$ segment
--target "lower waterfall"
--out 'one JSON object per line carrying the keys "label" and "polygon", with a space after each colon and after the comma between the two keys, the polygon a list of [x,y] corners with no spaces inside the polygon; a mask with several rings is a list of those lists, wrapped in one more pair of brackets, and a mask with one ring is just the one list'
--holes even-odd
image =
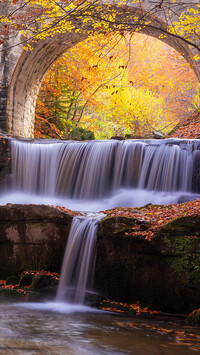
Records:
{"label": "lower waterfall", "polygon": [[96,235],[98,226],[98,222],[103,216],[102,214],[92,215],[90,214],[86,216],[78,216],[73,218],[71,229],[69,235],[61,270],[59,283],[56,297],[56,301],[61,302],[66,301],[70,303],[76,303],[83,304],[87,295],[88,291],[91,292],[92,283],[96,256]]}

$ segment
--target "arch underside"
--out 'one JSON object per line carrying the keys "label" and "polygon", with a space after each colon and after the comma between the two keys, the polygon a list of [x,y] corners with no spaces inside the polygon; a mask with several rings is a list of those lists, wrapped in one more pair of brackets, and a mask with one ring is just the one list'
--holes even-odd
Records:
{"label": "arch underside", "polygon": [[[89,21],[84,27],[80,22],[74,25],[81,31],[73,31],[69,33],[63,34],[56,38],[46,38],[35,43],[32,51],[23,51],[23,52],[16,66],[10,82],[9,93],[7,107],[7,130],[11,133],[18,136],[30,138],[34,137],[35,106],[41,83],[43,77],[52,64],[65,52],[71,47],[88,37],[88,33],[94,32],[92,25]],[[150,36],[157,38],[174,48],[178,52],[183,55],[194,71],[198,78],[200,78],[199,71],[192,58],[193,56],[189,47],[184,41],[165,33],[166,25],[157,18],[147,18],[151,21],[149,25],[141,27],[139,31]],[[115,31],[124,29],[126,31],[135,32],[134,19],[140,12],[137,8],[127,7],[119,8],[112,8],[116,15],[115,21],[109,24],[109,29]],[[102,9],[102,17],[105,10],[105,5]],[[98,10],[98,18],[99,16],[99,8]],[[164,33],[164,37],[160,38]]]}

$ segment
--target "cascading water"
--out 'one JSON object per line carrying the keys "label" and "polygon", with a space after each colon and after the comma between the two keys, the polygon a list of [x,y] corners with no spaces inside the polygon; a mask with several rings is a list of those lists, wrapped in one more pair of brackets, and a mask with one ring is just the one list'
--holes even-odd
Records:
{"label": "cascading water", "polygon": [[194,191],[193,174],[200,152],[200,144],[199,140],[187,141],[172,139],[157,141],[153,140],[133,141],[92,141],[82,142],[66,141],[46,142],[36,141],[32,142],[11,140],[12,160],[13,191],[18,192],[20,200],[7,202],[20,202],[23,192],[28,203],[37,202],[56,204],[61,203],[72,209],[91,211],[97,211],[112,207],[127,206],[131,207],[140,206],[150,202],[167,204],[179,202],[183,195],[191,195],[186,199],[193,199],[192,192],[198,192],[199,187]]}
{"label": "cascading water", "polygon": [[56,299],[58,302],[69,301],[67,302],[79,303],[83,304],[89,288],[91,289],[96,256],[96,234],[98,225],[98,221],[102,218],[103,214],[89,214],[91,215],[74,217],[73,220],[66,248],[62,266],[60,279]]}

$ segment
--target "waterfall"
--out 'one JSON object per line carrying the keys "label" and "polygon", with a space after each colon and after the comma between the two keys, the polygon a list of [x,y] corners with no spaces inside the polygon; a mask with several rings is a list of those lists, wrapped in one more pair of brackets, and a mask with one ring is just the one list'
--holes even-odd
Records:
{"label": "waterfall", "polygon": [[[19,193],[21,200],[7,200],[7,202],[22,203],[22,194],[26,194],[25,203],[37,203],[35,196],[39,197],[39,203],[46,203],[55,204],[53,198],[60,198],[57,204],[81,211],[97,211],[120,206],[134,207],[143,205],[147,203],[174,203],[189,199],[197,198],[197,194],[200,190],[199,178],[200,174],[200,141],[167,139],[158,141],[154,140],[106,141],[88,141],[84,142],[64,141],[29,141],[11,140],[11,155],[13,191]],[[99,220],[101,215],[74,216],[66,248],[56,300],[60,302],[65,301],[84,304],[88,290],[92,285],[92,280],[95,263],[96,243],[96,234]],[[50,199],[44,201],[44,197]]]}
{"label": "waterfall", "polygon": [[70,231],[63,261],[56,299],[59,302],[67,301],[70,302],[83,304],[88,291],[88,287],[91,289],[96,256],[96,234],[98,225],[98,221],[102,218],[102,214],[91,215],[74,217],[72,223],[71,229]]}
{"label": "waterfall", "polygon": [[154,141],[149,140],[139,141],[91,141],[83,142],[65,141],[52,143],[52,140],[48,143],[20,141],[15,140],[11,140],[12,160],[13,189],[24,192],[46,196],[61,196],[73,199],[92,200],[110,196],[120,189],[127,189],[131,188],[140,189],[144,189],[148,191],[175,191],[192,192],[192,181],[193,171],[196,154],[199,153],[200,145],[199,141],[185,141],[168,139],[170,140]]}

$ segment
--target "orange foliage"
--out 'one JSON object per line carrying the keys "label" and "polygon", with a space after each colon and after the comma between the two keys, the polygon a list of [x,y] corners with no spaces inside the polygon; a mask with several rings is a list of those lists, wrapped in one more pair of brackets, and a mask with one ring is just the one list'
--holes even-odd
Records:
{"label": "orange foliage", "polygon": [[168,137],[173,138],[193,139],[199,139],[200,137],[200,113],[198,112],[191,117],[186,120],[183,125],[177,127],[173,133],[168,135]]}
{"label": "orange foliage", "polygon": [[[135,209],[125,207],[121,208],[115,208],[111,210],[101,211],[106,214],[110,217],[124,216],[134,218],[139,218],[141,222],[149,222],[149,228],[144,231],[140,229],[140,225],[134,225],[131,232],[125,234],[125,235],[138,236],[142,236],[146,238],[144,239],[151,240],[152,235],[157,231],[164,225],[174,219],[185,216],[195,216],[199,214],[200,208],[200,200],[191,201],[186,203],[178,204],[171,204],[166,206],[164,205],[154,205],[150,204],[146,206],[139,208],[133,208]],[[194,238],[197,236],[187,236],[190,238]]]}
{"label": "orange foliage", "polygon": [[119,302],[108,300],[103,300],[99,308],[105,311],[108,311],[120,313],[126,313],[138,316],[143,316],[141,315],[149,316],[153,316],[158,315],[161,313],[160,312],[156,310],[151,310],[147,308],[149,307],[141,307],[138,302],[135,304],[131,304]]}

